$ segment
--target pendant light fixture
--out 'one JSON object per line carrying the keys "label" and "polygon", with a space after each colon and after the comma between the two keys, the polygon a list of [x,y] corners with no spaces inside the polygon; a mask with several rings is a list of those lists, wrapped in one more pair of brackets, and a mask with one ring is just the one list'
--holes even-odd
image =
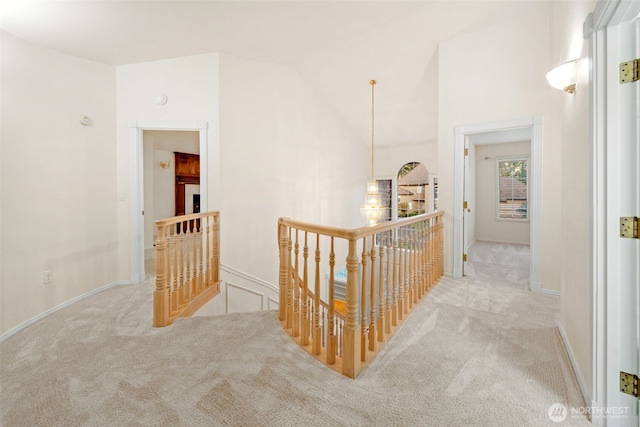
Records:
{"label": "pendant light fixture", "polygon": [[382,204],[381,195],[379,191],[377,182],[374,177],[374,123],[374,104],[374,87],[377,81],[373,80],[370,80],[371,90],[371,103],[372,107],[371,114],[371,177],[367,184],[367,190],[364,199],[364,205],[361,205],[360,211],[367,221],[367,225],[375,225],[382,219],[387,208]]}

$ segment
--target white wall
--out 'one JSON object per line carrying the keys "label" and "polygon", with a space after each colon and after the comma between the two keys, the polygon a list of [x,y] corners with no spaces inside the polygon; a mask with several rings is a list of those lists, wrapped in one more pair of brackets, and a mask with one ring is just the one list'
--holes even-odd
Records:
{"label": "white wall", "polygon": [[560,239],[562,251],[560,321],[575,361],[578,375],[584,386],[590,393],[593,388],[592,377],[592,343],[591,258],[590,254],[591,246],[590,213],[591,209],[590,188],[590,135],[589,104],[588,43],[582,39],[583,22],[595,6],[595,1],[578,2],[553,2],[551,9],[551,61],[553,66],[578,58],[582,59],[576,91],[572,96],[560,91],[554,91],[554,101],[561,107],[559,113],[562,123],[561,135],[562,147],[562,210]]}
{"label": "white wall", "polygon": [[[280,216],[323,224],[346,227],[354,227],[364,225],[359,212],[367,178],[368,152],[363,144],[354,142],[352,135],[341,123],[336,116],[292,69],[279,65],[246,60],[226,55],[220,55],[221,109],[220,125],[222,194],[221,207],[221,261],[230,267],[277,285],[278,277],[277,221]],[[336,253],[337,268],[347,255]]]}
{"label": "white wall", "polygon": [[481,145],[476,145],[475,171],[476,203],[472,205],[476,207],[475,239],[479,240],[523,244],[530,244],[530,226],[529,221],[497,220],[498,201],[497,190],[498,186],[497,179],[497,160],[502,157],[530,157],[530,141],[521,142]]}
{"label": "white wall", "polygon": [[[118,204],[118,232],[119,278],[130,278],[130,200],[129,196],[131,167],[130,162],[130,124],[137,120],[171,123],[190,123],[207,122],[209,178],[208,187],[208,210],[218,210],[220,197],[219,190],[220,170],[219,166],[218,109],[218,54],[212,53],[181,58],[128,65],[117,67],[117,160],[118,166],[117,183],[118,191],[127,194],[126,201]],[[159,92],[167,95],[169,101],[164,105],[157,105],[153,99]]]}
{"label": "white wall", "polygon": [[453,223],[452,218],[453,200],[454,128],[458,126],[521,119],[537,116],[543,116],[542,182],[541,265],[542,288],[559,290],[562,258],[558,237],[560,233],[561,172],[560,121],[557,115],[554,90],[549,87],[544,76],[549,67],[549,2],[534,2],[521,4],[521,13],[518,17],[441,43],[439,49],[440,80],[439,95],[439,165],[438,169],[440,202],[441,207],[445,212],[445,272],[451,275],[453,264]]}
{"label": "white wall", "polygon": [[[23,41],[1,32],[2,62],[1,66],[2,216],[0,307],[0,333],[4,333],[67,301],[117,281],[117,216],[115,122],[115,67],[70,57]],[[82,113],[90,117],[90,126],[82,126],[78,120]],[[43,284],[44,270],[51,270],[51,284]]]}

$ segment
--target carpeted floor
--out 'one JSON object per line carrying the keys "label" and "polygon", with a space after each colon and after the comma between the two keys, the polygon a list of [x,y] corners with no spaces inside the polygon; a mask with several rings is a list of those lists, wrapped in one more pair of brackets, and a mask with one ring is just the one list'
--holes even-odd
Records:
{"label": "carpeted floor", "polygon": [[[280,327],[275,311],[182,319],[169,328],[151,328],[151,284],[117,287],[90,297],[57,312],[0,343],[1,366],[0,425],[8,426],[534,426],[557,425],[547,417],[550,406],[557,403],[576,408],[585,406],[553,319],[557,310],[557,298],[468,277],[460,280],[446,277],[423,299],[392,339],[356,380],[348,379],[319,364],[296,345]],[[591,425],[587,420],[569,415],[561,425]]]}

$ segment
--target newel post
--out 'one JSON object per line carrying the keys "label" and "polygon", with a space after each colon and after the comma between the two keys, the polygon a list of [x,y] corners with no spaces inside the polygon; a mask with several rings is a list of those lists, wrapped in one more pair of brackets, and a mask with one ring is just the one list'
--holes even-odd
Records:
{"label": "newel post", "polygon": [[286,299],[288,284],[290,282],[289,275],[289,260],[287,247],[288,243],[288,227],[282,224],[279,224],[278,236],[279,240],[279,261],[280,259],[279,268],[279,320],[284,321],[286,318],[286,314],[287,308]]}
{"label": "newel post", "polygon": [[169,315],[169,301],[167,277],[167,268],[168,244],[166,234],[167,226],[157,226],[158,236],[156,244],[156,288],[153,295],[154,313],[154,327],[160,327],[167,326]]}
{"label": "newel post", "polygon": [[359,338],[358,299],[358,257],[356,251],[356,240],[352,236],[349,241],[349,251],[346,261],[347,273],[346,306],[346,320],[344,325],[343,336],[344,349],[343,350],[343,374],[348,377],[355,378],[359,373],[361,369],[360,353],[361,341]]}

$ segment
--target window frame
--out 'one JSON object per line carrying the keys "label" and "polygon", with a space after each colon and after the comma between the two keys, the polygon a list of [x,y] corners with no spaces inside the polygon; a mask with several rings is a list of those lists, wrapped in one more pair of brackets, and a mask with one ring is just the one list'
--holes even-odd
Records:
{"label": "window frame", "polygon": [[[508,156],[501,156],[496,158],[495,167],[496,186],[495,207],[495,217],[496,221],[515,222],[519,222],[521,223],[530,221],[530,209],[529,205],[530,199],[530,175],[529,177],[530,169],[530,156],[526,155],[512,155]],[[515,162],[518,161],[526,161],[526,198],[525,202],[527,206],[526,217],[524,218],[507,218],[501,217],[500,208],[501,203],[500,196],[500,164],[504,162]]]}

